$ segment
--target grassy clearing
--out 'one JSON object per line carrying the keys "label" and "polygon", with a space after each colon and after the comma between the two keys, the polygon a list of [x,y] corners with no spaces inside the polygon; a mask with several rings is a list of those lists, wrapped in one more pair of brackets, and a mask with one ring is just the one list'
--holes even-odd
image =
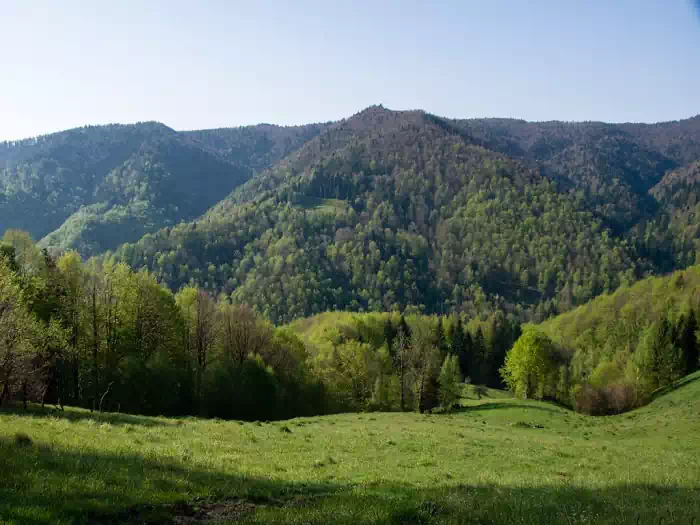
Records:
{"label": "grassy clearing", "polygon": [[461,409],[450,415],[383,413],[349,414],[266,423],[250,423],[93,414],[80,410],[0,413],[0,524],[214,523],[461,523],[500,524],[591,523],[600,524],[643,523],[688,524],[700,519],[700,374],[696,374],[643,409],[619,416],[595,418],[580,415],[548,403],[516,400],[494,390],[480,401],[467,396]]}
{"label": "grassy clearing", "polygon": [[319,211],[331,213],[335,213],[345,211],[348,209],[348,201],[337,199],[326,199],[306,196],[299,202],[298,207],[308,210]]}

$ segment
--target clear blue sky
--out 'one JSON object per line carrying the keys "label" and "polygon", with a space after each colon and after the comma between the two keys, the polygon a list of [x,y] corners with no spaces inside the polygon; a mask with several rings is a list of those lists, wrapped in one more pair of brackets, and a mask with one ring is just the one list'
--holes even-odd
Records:
{"label": "clear blue sky", "polygon": [[700,11],[691,0],[369,0],[243,0],[84,0],[0,0],[0,139],[13,139],[89,124],[158,120],[178,130],[262,123],[294,124],[339,119],[377,102],[393,109],[419,108],[448,117],[502,116],[539,120],[657,121],[684,118],[700,113]]}

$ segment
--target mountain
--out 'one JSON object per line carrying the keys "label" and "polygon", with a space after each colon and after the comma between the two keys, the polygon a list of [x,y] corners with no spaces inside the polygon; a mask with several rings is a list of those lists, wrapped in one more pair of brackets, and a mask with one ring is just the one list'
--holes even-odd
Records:
{"label": "mountain", "polygon": [[[618,164],[613,180],[625,177],[627,191],[650,205],[644,216],[654,217],[657,202],[646,193],[674,163],[641,147],[631,148],[624,164],[618,146],[633,141],[624,132],[594,123],[581,131],[563,124],[556,153],[527,154],[521,137],[518,155],[505,146],[496,147],[477,127],[482,124],[448,121],[419,111],[397,112],[374,106],[328,128],[273,167],[256,175],[196,221],[164,230],[118,250],[115,256],[135,266],[146,266],[175,289],[193,279],[203,287],[232,294],[234,300],[253,304],[275,321],[285,321],[327,310],[392,310],[412,307],[429,312],[461,310],[473,313],[501,307],[533,318],[543,318],[656,270],[653,261],[641,255],[627,233],[636,216],[620,220],[616,213],[604,213],[617,199],[595,199],[592,193],[571,187],[595,188],[596,183],[563,168],[570,157],[595,178],[604,179],[606,162]],[[606,155],[586,156],[609,143]],[[508,137],[497,128],[488,133]]]}
{"label": "mountain", "polygon": [[271,165],[317,133],[322,127],[315,125],[285,128],[266,125],[241,128],[179,133],[159,123],[142,123],[128,126],[118,125],[82,128],[37,138],[0,145],[0,232],[12,228],[23,228],[36,238],[43,238],[40,244],[57,249],[75,248],[85,255],[98,254],[166,226],[197,217],[260,169]]}
{"label": "mountain", "polygon": [[411,309],[433,313],[457,310],[473,314],[502,308],[523,319],[544,319],[648,275],[672,271],[695,263],[697,236],[695,222],[697,163],[700,159],[700,117],[658,124],[613,124],[597,122],[528,122],[511,119],[446,119],[420,111],[394,111],[374,105],[346,119],[332,123],[293,127],[262,125],[240,128],[178,132],[157,123],[85,128],[0,146],[0,230],[23,227],[52,249],[78,248],[84,256],[107,252],[137,268],[146,266],[174,290],[189,282],[253,305],[273,320],[282,322],[328,310],[380,311]]}

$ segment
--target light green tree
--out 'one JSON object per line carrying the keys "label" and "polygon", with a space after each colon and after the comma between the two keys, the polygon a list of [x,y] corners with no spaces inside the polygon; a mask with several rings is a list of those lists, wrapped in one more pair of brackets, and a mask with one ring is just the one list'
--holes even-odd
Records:
{"label": "light green tree", "polygon": [[506,356],[505,364],[501,369],[501,374],[507,386],[517,397],[526,398],[536,397],[540,399],[555,390],[558,384],[558,375],[561,359],[555,345],[547,335],[533,327],[529,327],[523,333]]}

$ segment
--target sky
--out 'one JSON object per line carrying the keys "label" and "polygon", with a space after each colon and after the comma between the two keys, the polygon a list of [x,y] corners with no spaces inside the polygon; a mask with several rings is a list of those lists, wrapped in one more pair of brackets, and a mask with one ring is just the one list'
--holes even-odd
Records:
{"label": "sky", "polygon": [[109,0],[0,0],[0,140],[18,139],[89,124],[124,123],[155,120],[179,130],[237,126],[265,122],[286,125],[334,120],[349,116],[370,105],[380,103],[391,109],[422,109],[448,118],[511,117],[532,120],[589,120],[651,122],[687,118],[700,112],[700,0],[275,0]]}

